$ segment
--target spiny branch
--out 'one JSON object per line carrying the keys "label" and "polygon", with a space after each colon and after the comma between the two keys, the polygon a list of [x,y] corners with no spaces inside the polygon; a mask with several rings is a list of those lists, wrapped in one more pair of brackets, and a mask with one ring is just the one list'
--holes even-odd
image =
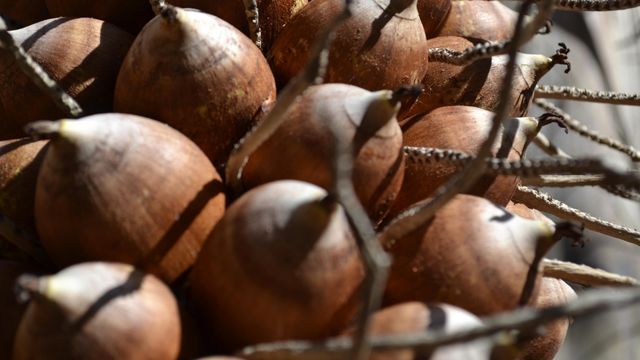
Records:
{"label": "spiny branch", "polygon": [[629,94],[618,92],[614,92],[596,91],[568,86],[555,86],[543,85],[537,87],[535,91],[535,97],[538,98],[573,100],[610,104],[621,105],[640,105],[640,94]]}
{"label": "spiny branch", "polygon": [[[544,134],[538,133],[536,137],[532,141],[542,150],[546,153],[553,156],[557,156],[566,157],[570,158],[571,156],[553,144]],[[597,185],[612,194],[629,200],[640,202],[640,193],[635,192],[618,185],[599,184]],[[530,183],[525,185],[536,185]]]}
{"label": "spiny branch", "polygon": [[[640,301],[640,288],[635,287],[627,288],[602,288],[583,291],[578,298],[562,305],[556,305],[543,309],[523,308],[507,313],[484,318],[482,324],[468,327],[456,331],[438,330],[432,330],[410,334],[387,336],[376,336],[371,339],[372,348],[376,350],[388,350],[412,348],[417,349],[420,354],[429,354],[439,347],[449,345],[466,342],[512,330],[531,331],[542,325],[554,320],[567,317],[578,317],[602,313],[608,311],[617,310],[636,304]],[[347,338],[334,338],[319,342],[301,341],[290,341],[252,346],[244,349],[237,354],[242,357],[249,360],[274,359],[284,360],[319,359],[343,359],[351,345],[351,340]]]}
{"label": "spiny branch", "polygon": [[535,99],[534,103],[542,108],[546,111],[554,113],[563,118],[567,126],[578,134],[600,144],[605,145],[629,156],[634,161],[640,161],[640,152],[633,147],[622,143],[618,141],[601,135],[586,126],[577,120],[572,118],[569,114],[553,104],[543,99]]}
{"label": "spiny branch", "polygon": [[541,175],[536,177],[528,177],[521,180],[522,185],[540,187],[559,187],[592,186],[606,185],[607,181],[606,176],[602,175]]}
{"label": "spiny branch", "polygon": [[512,201],[518,203],[522,203],[528,206],[564,219],[580,222],[584,224],[585,228],[610,236],[623,240],[636,245],[640,245],[640,231],[606,221],[571,207],[555,199],[548,194],[523,186],[518,186],[517,190],[513,196]]}
{"label": "spiny branch", "polygon": [[[640,188],[640,174],[621,170],[601,159],[574,159],[566,157],[555,157],[553,158],[510,160],[502,158],[489,158],[485,159],[486,164],[485,173],[491,175],[505,175],[518,176],[524,178],[538,178],[544,175],[571,174],[577,175],[592,174],[601,174],[604,178],[598,180],[609,185],[614,184],[621,184],[631,187]],[[464,167],[474,160],[474,157],[463,152],[447,149],[412,147],[404,146],[403,151],[407,156],[407,163],[426,164],[444,162],[459,167]]]}
{"label": "spiny branch", "polygon": [[594,287],[609,286],[638,286],[640,283],[634,278],[611,273],[601,269],[593,268],[588,266],[557,260],[544,259],[542,262],[543,270],[543,275],[547,277],[551,277],[567,281],[586,286]]}
{"label": "spiny branch", "polygon": [[554,8],[558,10],[569,11],[611,11],[628,9],[640,6],[640,0],[554,0]]}
{"label": "spiny branch", "polygon": [[255,127],[242,139],[236,145],[228,160],[225,172],[227,184],[237,194],[241,192],[241,184],[242,170],[250,155],[276,131],[279,126],[286,120],[285,113],[293,102],[310,86],[322,82],[325,74],[328,61],[329,49],[335,35],[335,31],[345,20],[351,16],[350,1],[346,1],[344,11],[335,18],[331,23],[319,36],[311,53],[310,59],[302,73],[291,80],[287,86],[280,93],[274,107],[262,122]]}
{"label": "spiny branch", "polygon": [[23,72],[44,92],[54,101],[56,105],[70,117],[79,117],[83,115],[83,111],[79,104],[56,83],[46,72],[20,45],[15,42],[9,31],[4,19],[0,15],[0,50],[4,50],[10,52]]}
{"label": "spiny branch", "polygon": [[[445,48],[430,48],[428,54],[429,61],[438,62],[442,62],[461,66],[469,64],[479,60],[494,57],[492,56],[507,54],[512,47],[519,48],[520,45],[527,42],[538,33],[541,28],[548,26],[548,21],[553,10],[551,0],[538,1],[538,14],[531,20],[527,23],[522,31],[521,35],[517,40],[515,36],[511,40],[502,42],[489,42],[477,44],[462,51],[457,51]],[[522,6],[527,4],[526,0]]]}

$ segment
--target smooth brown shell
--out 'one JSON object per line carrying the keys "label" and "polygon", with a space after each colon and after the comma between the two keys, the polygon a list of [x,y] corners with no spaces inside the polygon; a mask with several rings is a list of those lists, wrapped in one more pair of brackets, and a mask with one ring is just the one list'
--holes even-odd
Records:
{"label": "smooth brown shell", "polygon": [[509,211],[519,216],[532,220],[536,220],[541,221],[547,223],[550,227],[555,227],[555,222],[549,218],[539,211],[535,209],[530,208],[523,204],[519,203],[514,203],[510,201],[505,207]]}
{"label": "smooth brown shell", "polygon": [[[122,61],[133,39],[130,34],[112,25],[96,19],[84,18],[73,19],[67,18],[58,18],[42,21],[22,29],[10,32],[16,42],[22,46],[64,90],[80,104],[86,115],[111,111],[116,77]],[[67,116],[61,109],[24,74],[11,54],[7,52],[0,52],[0,92],[0,139],[18,138],[24,135],[22,129],[28,122],[44,119],[55,119]]]}
{"label": "smooth brown shell", "polygon": [[37,178],[44,155],[44,147],[48,141],[37,141],[26,138],[0,141],[0,216],[6,216],[22,230],[35,236],[34,205]]}
{"label": "smooth brown shell", "polygon": [[234,145],[255,123],[276,97],[274,80],[267,63],[260,51],[246,36],[229,24],[210,14],[177,8],[176,20],[170,21],[162,17],[156,17],[140,32],[125,59],[119,74],[115,92],[114,109],[119,112],[136,114],[163,121],[185,134],[197,144],[220,170]]}
{"label": "smooth brown shell", "polygon": [[506,41],[511,39],[517,21],[518,13],[496,0],[475,1],[469,0],[464,1],[452,1],[451,9],[442,27],[435,33],[433,37],[444,36],[457,36],[472,39],[475,41]]}
{"label": "smooth brown shell", "polygon": [[[471,155],[476,155],[490,131],[493,121],[494,113],[479,108],[467,106],[449,106],[438,108],[424,116],[415,118],[403,125],[404,146],[427,147],[458,150]],[[405,174],[402,187],[387,218],[395,216],[412,205],[430,196],[455,173],[461,170],[453,165],[442,163],[421,163],[408,159],[405,164]],[[520,160],[529,142],[536,132],[536,121],[528,118],[513,118],[504,122],[497,140],[492,148],[492,155],[513,160]],[[484,176],[467,193],[482,196],[504,207],[513,195],[518,184],[518,178],[514,176]]]}
{"label": "smooth brown shell", "polygon": [[146,359],[173,360],[177,358],[180,344],[180,323],[177,304],[169,288],[156,278],[124,264],[108,263],[85,263],[67,268],[55,275],[42,277],[37,280],[42,286],[40,292],[33,295],[17,333],[13,360],[32,359]]}
{"label": "smooth brown shell", "polygon": [[[466,105],[478,107],[491,111],[495,111],[500,101],[500,94],[506,70],[506,66],[508,58],[504,56],[495,56],[489,59],[480,60],[465,66],[460,66],[432,61],[422,82],[424,90],[408,112],[402,113],[400,117],[406,119],[415,115],[427,113],[438,107],[453,105]],[[508,116],[522,116],[527,113],[537,81],[548,69],[548,64],[543,56],[524,54],[520,54],[514,80],[508,101]],[[443,36],[428,40],[429,48],[447,48],[457,51],[461,51],[474,45],[471,41],[460,37]]]}
{"label": "smooth brown shell", "polygon": [[0,0],[0,13],[4,17],[8,16],[12,21],[16,22],[17,27],[27,26],[50,17],[44,0]]}
{"label": "smooth brown shell", "polygon": [[[469,195],[457,195],[442,208],[429,223],[400,239],[390,239],[381,233],[382,244],[393,258],[384,302],[391,304],[409,301],[444,302],[460,307],[479,316],[488,315],[515,309],[519,305],[529,274],[536,255],[542,256],[554,243],[552,238],[553,230],[543,223],[518,217],[485,199]],[[523,300],[528,304],[535,297],[541,275],[537,271],[532,278],[535,282],[531,296]]]}
{"label": "smooth brown shell", "polygon": [[443,24],[446,20],[453,3],[459,1],[445,0],[418,0],[417,7],[422,24],[427,38],[431,38]]}
{"label": "smooth brown shell", "polygon": [[[293,16],[309,2],[308,0],[257,0],[260,28],[262,36],[262,47],[263,51],[268,50],[283,28]],[[191,8],[195,8],[209,13],[215,15],[228,22],[248,36],[249,36],[248,22],[243,1],[239,0],[211,1],[212,0],[175,0],[170,3],[176,6]]]}
{"label": "smooth brown shell", "polygon": [[188,280],[188,297],[205,329],[208,340],[224,350],[234,350],[246,345],[279,340],[302,339],[319,339],[334,335],[347,326],[355,315],[361,298],[360,288],[364,273],[357,246],[343,210],[327,196],[326,191],[314,185],[298,181],[286,180],[265,184],[246,193],[231,205],[202,250]]}
{"label": "smooth brown shell", "polygon": [[243,172],[243,185],[248,189],[274,180],[293,179],[309,182],[329,190],[333,183],[333,160],[334,144],[331,126],[335,126],[344,140],[352,143],[355,155],[353,177],[354,187],[358,196],[374,221],[379,221],[388,211],[400,188],[404,172],[404,160],[401,152],[402,142],[402,133],[394,116],[382,120],[382,124],[364,116],[370,106],[378,105],[392,107],[392,104],[377,104],[379,95],[354,86],[342,84],[325,84],[309,88],[302,97],[287,110],[286,120],[279,128],[250,158]]}
{"label": "smooth brown shell", "polygon": [[51,140],[38,178],[35,205],[36,225],[46,251],[58,266],[67,266],[75,263],[94,260],[115,261],[139,265],[168,282],[173,281],[194,263],[199,249],[224,212],[225,198],[221,179],[215,169],[198,147],[177,131],[161,123],[134,115],[116,114],[100,114],[81,119],[63,121],[58,136]]}
{"label": "smooth brown shell", "polygon": [[0,359],[11,359],[14,339],[16,333],[23,314],[26,309],[26,304],[19,303],[16,296],[15,287],[15,281],[18,276],[27,272],[33,273],[35,270],[32,266],[19,262],[0,260],[0,320],[0,351]]}
{"label": "smooth brown shell", "polygon": [[[552,360],[555,356],[564,342],[571,320],[567,318],[563,318],[549,323],[543,327],[544,334],[524,343],[519,346],[522,348],[522,360]],[[562,305],[574,300],[577,298],[575,291],[564,281],[557,279],[544,277],[542,280],[539,293],[532,306],[541,309],[553,306]]]}
{"label": "smooth brown shell", "polygon": [[[416,6],[416,0],[353,0],[352,5],[352,16],[336,29],[335,39],[331,45],[325,82],[345,83],[355,85],[369,90],[396,89],[403,85],[418,84],[426,73],[428,57],[426,39]],[[343,9],[344,0],[313,0],[293,17],[283,30],[270,51],[270,61],[279,87],[283,86],[301,71],[307,62],[316,38]],[[392,9],[404,9],[394,13]]]}
{"label": "smooth brown shell", "polygon": [[45,0],[48,10],[52,16],[85,17],[97,18],[118,26],[134,35],[138,33],[143,26],[154,16],[151,5],[148,0],[100,0],[96,1],[76,0]]}
{"label": "smooth brown shell", "polygon": [[[384,308],[373,314],[370,321],[369,334],[376,336],[405,335],[428,331],[455,331],[465,327],[482,325],[480,319],[465,310],[446,304],[426,304],[419,302],[407,302]],[[487,359],[491,350],[490,343],[481,340],[479,341],[441,347],[428,356],[428,360],[480,360]],[[401,349],[399,350],[376,351],[368,358],[372,360],[410,360],[426,358],[426,354],[417,355],[414,349]],[[350,337],[356,332],[353,327],[342,334]]]}

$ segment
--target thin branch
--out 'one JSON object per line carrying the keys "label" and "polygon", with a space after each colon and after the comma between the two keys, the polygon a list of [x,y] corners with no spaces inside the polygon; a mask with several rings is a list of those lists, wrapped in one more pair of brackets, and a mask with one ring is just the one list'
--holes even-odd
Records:
{"label": "thin branch", "polygon": [[631,105],[640,106],[640,94],[629,94],[618,92],[614,92],[596,91],[568,86],[557,86],[543,85],[537,87],[535,91],[535,97],[540,98],[582,101],[600,103],[620,105]]}
{"label": "thin branch", "polygon": [[[436,190],[431,200],[420,204],[405,211],[392,220],[388,226],[383,230],[383,235],[391,239],[398,239],[420,227],[433,217],[435,213],[457,194],[466,191],[480,179],[486,168],[485,158],[490,157],[492,147],[496,139],[503,121],[507,115],[509,93],[515,72],[517,52],[520,45],[528,39],[530,29],[524,29],[522,25],[526,14],[532,2],[527,0],[520,8],[513,38],[509,51],[509,59],[499,96],[500,102],[495,112],[492,126],[487,137],[478,152],[477,157],[466,166],[463,171],[455,175],[448,181]],[[549,15],[546,9],[551,9],[552,0],[543,0],[539,6],[540,10],[538,14],[530,24],[545,23]]]}
{"label": "thin branch", "polygon": [[262,50],[262,35],[260,27],[259,16],[259,9],[256,0],[243,0],[244,6],[249,28],[249,32],[252,39],[257,47]]}
{"label": "thin branch", "polygon": [[566,187],[587,186],[594,186],[607,185],[608,181],[604,175],[542,175],[535,177],[529,177],[521,179],[521,184],[525,186],[544,187],[557,187],[562,188]]}
{"label": "thin branch", "polygon": [[533,143],[537,145],[541,150],[547,154],[552,156],[567,157],[572,157],[555,145],[542,133],[538,133],[534,139],[533,137]]}
{"label": "thin branch", "polygon": [[558,10],[569,11],[612,11],[629,9],[640,6],[640,0],[554,0],[554,8]]}
{"label": "thin branch", "polygon": [[[428,354],[442,346],[466,342],[513,330],[530,331],[535,329],[539,326],[560,318],[587,316],[624,308],[640,302],[640,288],[634,287],[627,288],[607,288],[593,289],[582,292],[578,298],[565,304],[548,307],[543,309],[523,308],[507,313],[484,318],[482,324],[463,328],[455,331],[439,330],[432,330],[410,334],[372,337],[371,341],[373,350],[390,350],[412,348],[416,349],[422,354]],[[342,359],[351,346],[351,341],[347,338],[333,338],[321,342],[295,341],[256,345],[241,350],[237,355],[249,360],[276,359],[280,360],[337,359]]]}
{"label": "thin branch", "polygon": [[513,196],[512,201],[518,203],[522,203],[528,206],[564,219],[580,222],[584,224],[585,228],[610,236],[623,240],[636,245],[640,245],[640,231],[606,221],[571,207],[555,199],[548,194],[523,186],[518,186],[517,190]]}
{"label": "thin branch", "polygon": [[[552,4],[554,0],[544,0],[538,2],[538,14],[521,28],[519,22],[516,29],[523,29],[516,41],[515,35],[512,40],[501,42],[489,42],[477,44],[462,51],[457,51],[446,48],[430,48],[428,54],[429,61],[436,62],[443,62],[461,66],[469,64],[479,60],[494,57],[492,56],[507,54],[512,47],[518,48],[536,35],[540,29],[547,26],[547,21],[550,17],[553,10]],[[528,8],[526,0],[522,6]]]}
{"label": "thin branch", "polygon": [[563,118],[564,121],[567,126],[578,134],[588,138],[593,141],[611,148],[627,155],[634,161],[640,161],[640,152],[633,147],[622,143],[618,141],[601,135],[586,126],[577,120],[572,118],[569,114],[565,112],[554,104],[542,99],[535,99],[534,103],[542,108],[546,111],[554,113]]}
{"label": "thin branch", "polygon": [[[536,137],[532,141],[542,150],[546,153],[553,156],[572,157],[553,144],[544,134],[538,133]],[[627,199],[633,201],[640,202],[640,193],[635,192],[623,187],[618,185],[599,184],[597,185],[610,193],[619,197]],[[532,183],[527,185],[533,185]]]}
{"label": "thin branch", "polygon": [[39,64],[35,62],[31,56],[18,44],[14,40],[9,31],[4,19],[0,15],[0,49],[8,51],[12,54],[21,69],[40,89],[46,93],[64,113],[71,117],[79,117],[83,115],[83,111],[78,103],[58,85],[56,81],[51,78]]}
{"label": "thin branch", "polygon": [[594,287],[611,286],[638,286],[640,283],[634,278],[611,273],[601,269],[593,268],[588,266],[557,260],[544,259],[542,262],[543,270],[543,275],[547,277],[551,277],[567,281],[586,286]]}
{"label": "thin branch", "polygon": [[294,78],[280,93],[274,107],[268,114],[264,120],[255,127],[237,143],[228,160],[225,172],[227,184],[237,194],[241,192],[242,186],[241,182],[242,170],[251,154],[274,133],[281,124],[286,120],[285,113],[293,102],[310,86],[322,82],[327,67],[330,46],[335,36],[335,31],[351,14],[350,5],[351,1],[347,0],[343,12],[337,16],[319,36],[316,41],[308,63],[302,73]]}
{"label": "thin branch", "polygon": [[[485,174],[495,175],[518,176],[524,178],[531,178],[538,179],[542,176],[549,175],[569,174],[573,175],[600,174],[604,178],[597,179],[600,183],[625,185],[631,188],[640,188],[640,174],[622,170],[602,159],[576,159],[565,157],[552,157],[554,158],[510,160],[502,158],[486,158]],[[404,146],[403,151],[407,156],[407,163],[428,164],[443,162],[461,168],[473,162],[475,157],[456,150]]]}
{"label": "thin branch", "polygon": [[371,350],[367,336],[372,314],[380,307],[387,280],[391,259],[383,249],[372,224],[365,210],[356,195],[352,179],[354,153],[352,144],[341,136],[339,128],[335,124],[330,125],[333,136],[334,146],[334,177],[331,195],[335,197],[342,206],[355,232],[362,258],[366,268],[366,274],[363,289],[363,305],[357,320],[357,328],[354,336],[353,351],[350,357],[357,360],[364,360],[369,358]]}

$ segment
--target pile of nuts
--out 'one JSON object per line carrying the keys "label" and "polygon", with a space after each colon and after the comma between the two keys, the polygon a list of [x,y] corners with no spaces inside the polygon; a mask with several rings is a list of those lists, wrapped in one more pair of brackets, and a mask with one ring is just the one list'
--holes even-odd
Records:
{"label": "pile of nuts", "polygon": [[[128,359],[259,358],[280,359],[282,354],[247,350],[253,345],[288,340],[361,339],[364,322],[372,335],[398,335],[458,329],[482,324],[481,318],[527,306],[543,308],[572,301],[577,295],[563,280],[543,276],[541,263],[548,250],[563,237],[580,238],[575,223],[553,222],[537,210],[512,201],[521,184],[518,171],[477,172],[471,185],[435,207],[462,167],[484,157],[517,165],[543,125],[562,121],[557,115],[527,116],[538,81],[556,65],[569,65],[564,44],[552,55],[509,54],[519,33],[525,39],[545,31],[544,0],[537,1],[538,15],[521,15],[497,1],[417,0],[225,0],[132,1],[21,0],[0,4],[0,15],[14,30],[2,31],[0,51],[0,315],[0,359]],[[570,323],[567,317],[550,322],[542,333],[522,332],[507,345],[482,340],[441,347],[430,355],[440,359],[552,359],[562,345]],[[324,358],[416,359],[426,355],[419,347],[367,352],[331,352]],[[27,67],[22,51],[40,67]]]}

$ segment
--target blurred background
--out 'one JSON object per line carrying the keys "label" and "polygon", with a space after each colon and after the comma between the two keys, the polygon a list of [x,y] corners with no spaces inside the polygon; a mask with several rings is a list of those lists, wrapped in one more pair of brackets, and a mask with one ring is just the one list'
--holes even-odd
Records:
{"label": "blurred background", "polygon": [[[640,93],[640,9],[623,11],[582,13],[558,12],[553,17],[554,25],[551,34],[539,36],[524,48],[524,52],[552,55],[560,42],[564,42],[571,50],[569,57],[572,64],[572,71],[566,75],[558,67],[542,79],[541,84],[574,86],[595,90],[604,90]],[[611,312],[601,316],[593,316],[575,321],[569,331],[569,336],[557,359],[640,359],[640,306],[629,309]],[[586,264],[620,274],[640,278],[640,247],[586,230],[586,235],[589,240],[584,248],[573,248],[560,242],[548,257]],[[640,107],[597,104],[583,102],[550,100],[578,120],[602,134],[619,140],[636,148],[640,148]],[[606,220],[633,228],[640,227],[640,204],[612,195],[601,189],[593,187],[584,188],[542,189],[558,199],[574,207]],[[547,126],[543,132],[558,146],[573,156],[597,156],[617,159],[625,163],[628,168],[638,168],[638,164],[631,162],[627,156],[574,134],[566,134],[556,126]],[[532,159],[546,156],[532,145],[527,154]],[[538,115],[543,112],[534,106],[532,115]]]}

